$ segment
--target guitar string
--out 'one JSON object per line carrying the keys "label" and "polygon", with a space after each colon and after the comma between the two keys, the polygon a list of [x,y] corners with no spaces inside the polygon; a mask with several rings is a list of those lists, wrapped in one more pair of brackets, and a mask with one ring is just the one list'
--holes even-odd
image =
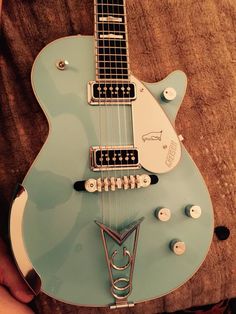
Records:
{"label": "guitar string", "polygon": [[[123,19],[125,30],[124,37],[125,35],[125,41],[120,40],[120,50],[122,50],[123,46],[122,44],[124,41],[125,45],[126,60],[127,70],[128,80],[127,85],[129,87],[130,79],[129,73],[128,56],[128,42],[127,38],[128,34],[127,29],[126,8],[126,0],[122,0],[122,6],[119,6],[119,13],[123,14]],[[126,99],[128,104],[130,103],[130,97],[125,98],[125,94],[126,93],[127,96],[127,91],[123,94],[122,100],[123,102],[123,109],[124,125],[125,131],[126,147],[128,144],[128,136],[127,117],[127,112],[130,112],[130,105],[125,104]],[[124,76],[126,76],[126,74],[124,74],[124,70],[123,63],[122,61],[122,71],[121,69],[123,79],[122,83],[122,87],[125,91],[124,85],[125,86]],[[128,151],[126,148],[127,168],[128,168],[129,161]],[[128,179],[130,176],[130,170],[128,169]],[[120,32],[121,32],[121,28],[119,27]],[[128,87],[127,87],[127,90],[128,92]],[[121,8],[121,12],[120,11]]]}
{"label": "guitar string", "polygon": [[[113,113],[112,107],[107,101],[106,103],[106,113],[107,127],[109,123],[109,126],[107,132],[108,135],[109,133],[109,146],[111,146],[113,137],[113,130],[111,130],[111,122],[113,121],[112,116],[112,111]],[[109,185],[108,188],[108,198],[109,210],[108,208],[109,214],[109,224],[111,228],[112,226],[112,220],[113,222],[112,215],[112,211],[113,213],[112,206],[112,201],[111,199],[112,197]],[[111,57],[111,51],[110,42],[109,38],[107,38],[109,55],[109,60],[108,64],[110,64],[109,69],[110,78],[112,77],[110,55]],[[108,186],[110,183],[111,173],[109,169],[110,169],[110,157],[109,150],[107,151],[108,165]],[[105,78],[107,77],[107,68],[105,64],[104,68]],[[109,5],[107,3],[106,7],[107,7],[106,11],[106,16],[108,16],[109,9]],[[109,25],[108,27],[107,25],[108,29],[107,33],[109,33]],[[109,75],[108,77],[108,87],[109,85]]]}
{"label": "guitar string", "polygon": [[[129,105],[125,106],[124,107],[125,117],[126,139],[126,144],[128,143],[128,139],[131,140],[131,144],[129,141],[129,145],[130,143],[133,149],[134,147],[133,127],[132,114],[132,113],[131,90],[132,89],[127,89],[126,94],[127,92],[129,93],[127,99]],[[126,0],[123,0],[123,12],[124,16],[125,34],[126,60],[127,64],[128,82],[128,88],[132,84],[131,79],[130,67],[129,52],[128,30],[127,15],[127,5]],[[133,220],[135,212],[135,208],[132,206],[127,208],[127,209],[129,220],[128,224],[129,223],[131,223],[131,219]],[[127,156],[130,163],[134,165],[135,161],[131,158],[135,157],[134,152],[134,150],[130,150],[134,153],[131,155]],[[130,236],[127,240],[127,246],[130,248],[134,247],[133,246],[133,240]],[[131,166],[132,171],[128,169],[128,178],[130,178],[130,173],[135,176],[136,172]],[[130,194],[130,198],[132,198],[132,195],[134,191],[130,190],[129,192]],[[129,125],[129,135],[127,129],[128,131],[127,125]],[[122,67],[122,71],[124,72],[124,70]]]}
{"label": "guitar string", "polygon": [[[130,78],[129,57],[128,35],[127,24],[127,19],[126,0],[122,0],[122,4],[124,5],[120,8],[123,8],[123,15],[125,31],[125,45],[126,59],[127,71],[128,77],[126,96],[128,95],[129,97],[125,98],[125,93],[123,101],[127,98],[127,105],[125,104],[123,105],[124,117],[125,125],[124,123],[125,128],[126,140],[126,145],[128,145],[128,132],[127,121],[128,123],[127,112],[130,114],[131,106],[131,104],[129,105],[130,102],[130,94],[127,94],[131,91],[127,88],[131,86],[129,85],[131,82]],[[129,237],[126,244],[128,248],[129,252],[132,245],[131,237]],[[130,223],[131,212],[131,208],[129,208],[129,203],[128,206],[125,212],[128,213],[129,222],[127,223]],[[127,156],[128,152],[126,149],[127,164],[131,161],[130,160],[132,155]],[[128,181],[130,177],[131,170],[128,169]],[[124,79],[124,69],[122,65],[122,75]],[[129,124],[130,128],[128,129],[132,128],[132,124],[133,123]],[[120,41],[120,46],[122,46],[122,41]],[[128,191],[128,193],[132,194],[132,191]],[[126,215],[126,222],[127,220],[127,213]],[[124,89],[124,84],[122,86]],[[130,183],[131,182],[127,183],[130,184]]]}
{"label": "guitar string", "polygon": [[[119,191],[115,191],[114,203],[115,203],[113,207],[113,216],[115,216],[115,228],[117,232],[118,226],[118,221],[119,205],[118,207],[119,200],[118,202],[119,195]],[[112,71],[116,70],[117,58],[115,53],[114,60],[115,61],[112,61],[110,54],[110,70],[112,67],[112,62],[115,65]],[[110,106],[114,109],[112,111],[114,120],[113,120],[115,123],[116,119],[116,105],[115,105]],[[116,76],[117,76],[115,72],[115,77],[114,82],[115,82],[113,90],[113,95],[115,95],[116,87],[116,83],[117,81]],[[114,7],[115,5],[113,0],[112,0],[111,6],[112,4],[112,15],[114,18]],[[113,20],[112,28],[112,32],[110,32],[115,34],[115,22]],[[116,179],[119,176],[117,172],[116,166],[115,168],[115,172],[114,174]],[[116,138],[116,136],[113,136],[113,143],[117,141]],[[115,159],[117,156],[115,157],[115,148],[114,150],[114,154],[113,155]],[[115,39],[114,41],[114,50],[116,46],[115,43]],[[115,130],[113,130],[113,134],[116,134]],[[113,74],[111,77],[113,78]],[[109,16],[111,14],[108,14],[108,15]],[[116,51],[115,49],[114,53]],[[110,39],[109,42],[110,44]],[[109,8],[108,11],[109,12]]]}
{"label": "guitar string", "polygon": [[[122,0],[124,1],[124,11],[125,25],[126,41],[127,61],[127,67],[128,71],[129,83],[132,84],[131,79],[130,63],[129,54],[129,46],[128,33],[127,14],[127,9],[126,0]],[[133,124],[132,113],[132,109],[131,90],[129,90],[128,104],[129,102],[130,104],[128,108],[129,114],[128,119],[126,113],[126,122],[129,126],[130,124],[130,132],[129,134],[131,141],[130,145],[131,143],[132,148],[134,148],[134,135]],[[133,176],[137,175],[137,171],[138,170],[134,169],[135,159],[135,152],[133,149],[133,153],[132,157],[130,155],[130,163],[133,165],[132,170],[132,174]],[[129,208],[129,217],[132,217],[135,213],[135,208],[132,206],[133,207]],[[129,192],[133,193],[133,191],[131,191]],[[132,158],[134,159],[132,161],[131,157]],[[129,174],[130,176],[130,171]],[[128,121],[129,119],[129,123]]]}
{"label": "guitar string", "polygon": [[[119,210],[118,208],[119,214],[119,218],[123,223],[124,210],[123,203],[125,202],[121,202],[121,196],[119,195],[120,196],[119,203]],[[121,40],[117,39],[116,48],[116,53],[118,50],[118,54],[122,59],[122,55],[120,47],[120,41]],[[121,106],[120,102],[123,100],[117,100],[119,108],[119,126],[121,129]],[[120,71],[121,82],[121,84],[118,83],[117,94],[117,98],[119,98],[119,89],[118,89],[122,84],[123,78],[122,71]],[[118,78],[118,66],[117,55],[116,58],[116,63],[115,65],[117,82],[119,82],[120,81]],[[120,157],[118,158],[122,158],[123,156],[121,149],[123,142],[124,138],[120,137],[120,144],[119,142],[120,148]],[[121,23],[123,23],[123,21],[122,16],[119,15],[120,11],[120,9],[119,4],[116,8],[117,12],[116,11],[116,16],[121,17],[122,21]],[[116,24],[118,29],[118,35],[122,34],[121,33],[120,22],[119,22]],[[124,172],[122,168],[121,173],[121,177],[124,178]],[[120,194],[122,193],[123,195],[124,191],[125,190],[122,190]],[[122,135],[123,137],[124,130],[121,131],[123,131]],[[123,160],[121,160],[122,165],[123,164]]]}
{"label": "guitar string", "polygon": [[[119,159],[122,158],[122,153],[121,149],[122,145],[122,136],[121,117],[121,110],[119,100],[119,90],[118,92],[119,82],[117,66],[117,49],[116,45],[114,45],[115,63],[115,79],[117,86],[116,93],[117,91],[117,99],[116,103],[118,114],[118,125],[119,133],[118,144],[120,147],[120,151],[117,157],[121,162],[121,168],[122,166],[122,161]],[[121,195],[123,191],[117,191],[119,192],[117,196],[118,200],[118,207],[116,207],[116,213],[117,211],[116,218],[116,229],[118,228],[118,224],[117,222],[118,218],[120,221],[122,216],[121,213],[123,210],[121,204]],[[114,1],[112,0],[113,16],[115,15],[114,9],[115,5],[114,6]],[[115,27],[114,25],[119,25],[119,23],[117,24],[114,21],[113,23],[113,31],[115,31]],[[123,170],[121,170],[119,174],[119,175],[122,179],[123,175]],[[120,29],[118,32],[118,36],[120,33]],[[121,58],[121,53],[120,56]],[[119,165],[119,160],[118,163]],[[120,153],[120,157],[119,155]]]}
{"label": "guitar string", "polygon": [[[104,118],[105,124],[105,129],[104,127],[105,139],[104,146],[107,145],[106,155],[105,155],[105,159],[108,163],[107,171],[102,171],[106,174],[105,178],[109,178],[110,176],[109,165],[110,167],[109,156],[109,148],[108,150],[109,134],[110,134],[108,125],[109,123],[108,113],[109,113],[107,97],[107,84],[109,84],[109,80],[107,83],[106,67],[105,66],[104,70],[105,86],[105,105],[104,103],[105,109],[105,115],[104,113],[105,119]],[[107,207],[106,212],[107,212],[109,227],[111,227],[111,207],[110,194],[108,190],[107,195],[105,189],[104,188],[104,196]],[[103,54],[106,54],[105,37],[105,21],[103,21],[103,28],[102,32],[103,38],[102,44],[103,42]],[[102,8],[102,18],[104,18],[104,13],[105,3],[103,4],[104,3],[101,4]],[[109,51],[108,56],[110,53],[110,47],[108,49]],[[107,9],[108,11],[108,7],[107,5]],[[100,73],[102,72],[101,70]],[[108,189],[109,191],[109,186]],[[105,149],[104,152],[105,153]]]}
{"label": "guitar string", "polygon": [[[102,132],[103,124],[103,120],[102,101],[101,93],[102,89],[101,86],[101,82],[99,72],[99,63],[100,57],[98,41],[99,37],[100,29],[99,31],[98,16],[99,16],[98,11],[98,5],[97,0],[95,0],[95,4],[94,8],[95,14],[94,19],[95,17],[96,33],[95,42],[97,58],[96,59],[96,77],[98,78],[99,94],[99,119],[100,139],[100,155],[101,167],[100,176],[102,183],[103,181],[103,173],[102,169],[103,165],[102,150],[103,136]],[[104,194],[101,192],[100,198],[101,202],[102,217],[102,221],[104,224],[105,216],[105,210],[106,212],[105,205]]]}

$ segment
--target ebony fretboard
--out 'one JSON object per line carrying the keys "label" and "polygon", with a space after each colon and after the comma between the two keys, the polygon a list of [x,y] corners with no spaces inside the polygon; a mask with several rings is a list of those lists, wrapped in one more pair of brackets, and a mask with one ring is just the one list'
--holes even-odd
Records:
{"label": "ebony fretboard", "polygon": [[111,80],[115,81],[120,80],[129,80],[129,62],[128,53],[126,13],[125,0],[94,0],[95,8],[95,29],[96,51],[96,80]]}

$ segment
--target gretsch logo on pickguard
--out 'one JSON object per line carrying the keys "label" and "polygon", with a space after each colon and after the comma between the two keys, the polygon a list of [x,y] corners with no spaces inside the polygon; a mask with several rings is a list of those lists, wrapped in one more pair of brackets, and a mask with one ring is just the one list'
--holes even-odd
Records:
{"label": "gretsch logo on pickguard", "polygon": [[162,130],[158,132],[151,132],[143,135],[142,138],[142,139],[144,142],[149,141],[160,141],[162,140],[162,136],[163,132]]}
{"label": "gretsch logo on pickguard", "polygon": [[167,157],[165,162],[168,167],[170,168],[172,165],[175,159],[177,148],[177,143],[173,141],[171,141],[168,152]]}

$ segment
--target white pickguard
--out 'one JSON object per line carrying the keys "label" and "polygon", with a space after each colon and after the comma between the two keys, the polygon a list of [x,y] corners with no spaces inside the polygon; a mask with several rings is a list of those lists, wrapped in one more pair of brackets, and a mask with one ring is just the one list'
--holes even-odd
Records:
{"label": "white pickguard", "polygon": [[181,145],[177,134],[176,133],[174,128],[158,102],[145,86],[138,80],[132,76],[130,80],[136,84],[137,94],[137,98],[132,104],[133,127],[134,145],[139,151],[139,160],[142,167],[151,172],[158,173],[165,173],[170,171],[177,165],[180,160],[181,154]]}

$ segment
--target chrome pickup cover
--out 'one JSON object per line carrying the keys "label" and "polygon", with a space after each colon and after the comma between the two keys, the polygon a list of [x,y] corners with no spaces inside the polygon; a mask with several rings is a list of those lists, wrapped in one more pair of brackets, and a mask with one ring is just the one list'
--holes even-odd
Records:
{"label": "chrome pickup cover", "polygon": [[99,146],[95,147],[91,147],[90,150],[91,168],[93,171],[110,170],[134,169],[141,168],[139,161],[138,150],[131,146],[123,146],[121,147],[117,146],[113,147],[111,146],[107,147],[103,146]]}
{"label": "chrome pickup cover", "polygon": [[89,82],[88,93],[88,101],[90,105],[96,105],[119,104],[131,104],[131,100],[132,101],[136,99],[136,90],[135,85],[134,83],[124,82]]}

